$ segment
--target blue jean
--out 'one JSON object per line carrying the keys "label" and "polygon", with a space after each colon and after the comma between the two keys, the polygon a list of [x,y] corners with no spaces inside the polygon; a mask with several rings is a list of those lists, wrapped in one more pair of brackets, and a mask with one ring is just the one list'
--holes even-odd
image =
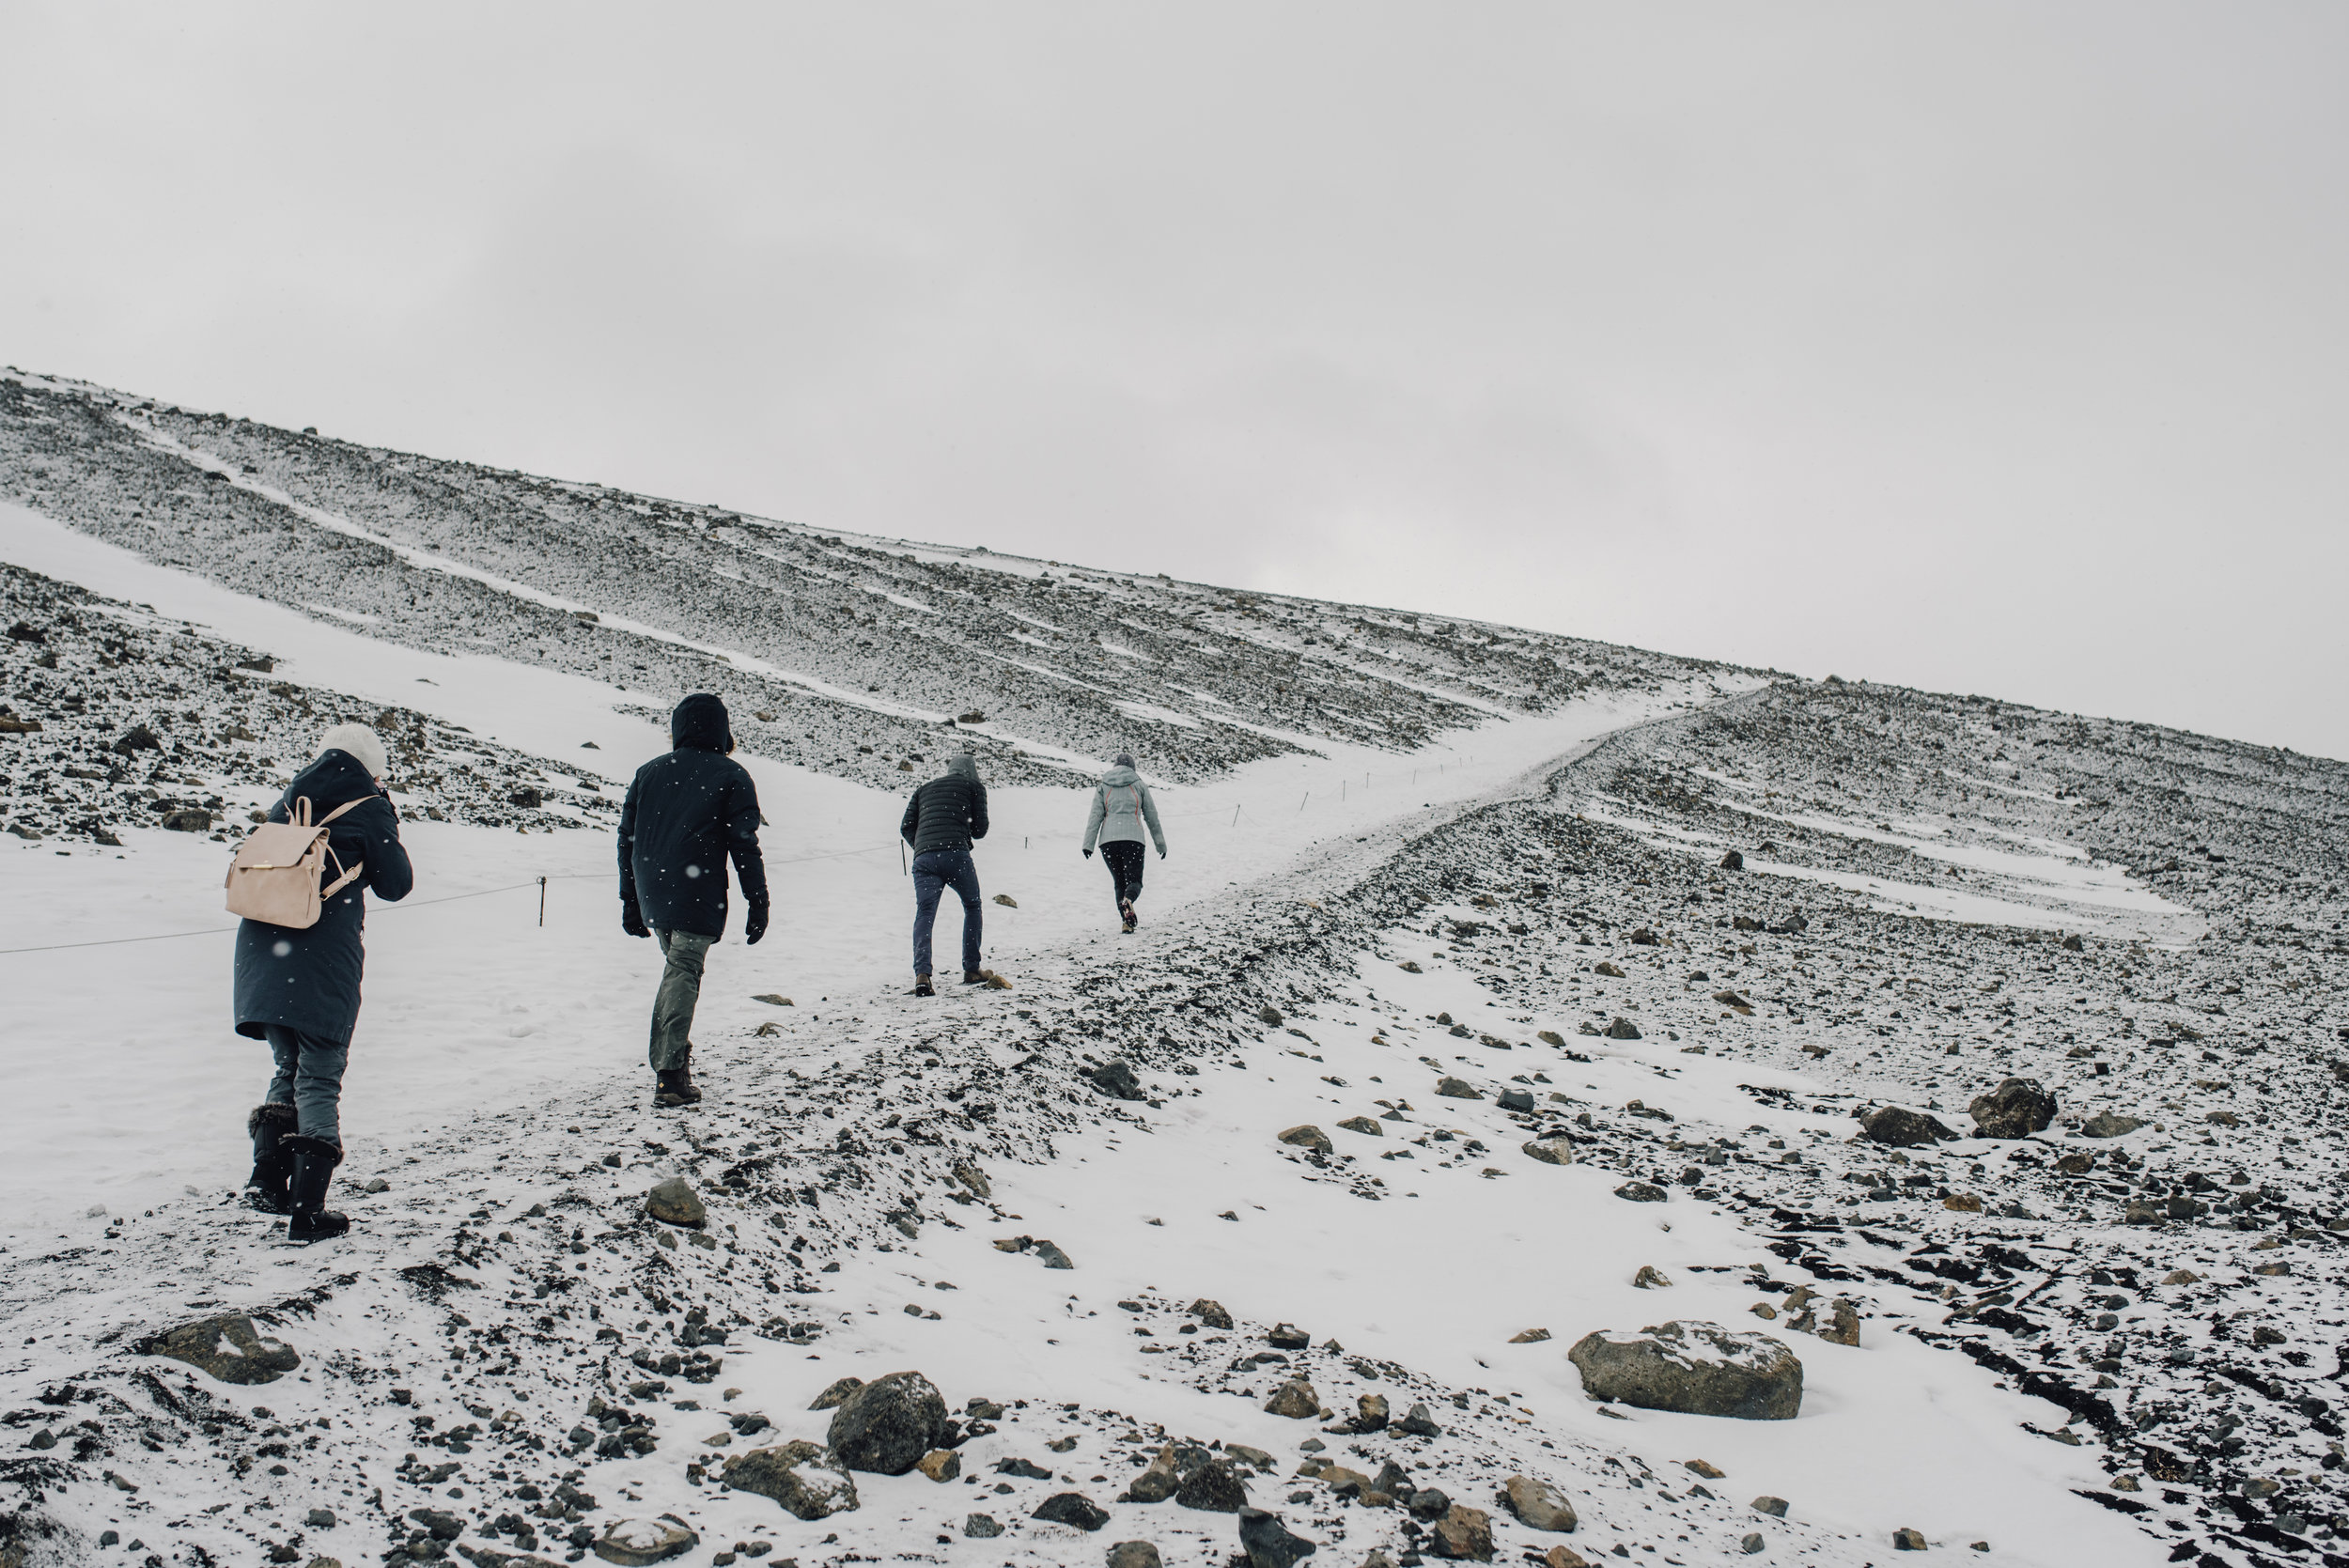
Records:
{"label": "blue jean", "polygon": [[264,1098],[267,1103],[293,1105],[296,1111],[296,1131],[303,1136],[318,1138],[340,1147],[338,1110],[339,1093],[348,1060],[348,1045],[330,1043],[281,1025],[265,1026],[264,1035],[272,1051],[274,1071]]}
{"label": "blue jean", "polygon": [[980,886],[971,853],[959,850],[934,850],[914,857],[911,866],[916,896],[913,939],[914,969],[917,975],[931,975],[933,929],[943,889],[951,886],[963,905],[962,955],[965,973],[980,970],[983,919]]}

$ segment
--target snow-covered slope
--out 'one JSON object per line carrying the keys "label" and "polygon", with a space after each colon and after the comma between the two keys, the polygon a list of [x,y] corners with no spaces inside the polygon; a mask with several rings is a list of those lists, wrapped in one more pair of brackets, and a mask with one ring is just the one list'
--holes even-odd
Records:
{"label": "snow-covered slope", "polygon": [[[1967,698],[1771,677],[1539,635],[864,540],[300,437],[22,376],[1,393],[0,603],[3,796],[0,1051],[17,1094],[0,1162],[8,1355],[0,1359],[0,1537],[33,1561],[581,1559],[615,1520],[674,1514],[701,1537],[684,1557],[1081,1564],[1125,1539],[1205,1565],[1239,1545],[1231,1514],[1118,1499],[1165,1442],[1212,1444],[1326,1565],[1437,1554],[1432,1520],[1333,1487],[1325,1461],[1489,1512],[1500,1557],[1881,1562],[1901,1529],[1990,1563],[2317,1560],[2338,1536],[2339,1117],[2346,768],[2287,753]],[[419,892],[370,920],[368,993],[347,1097],[349,1241],[294,1250],[229,1200],[262,1061],[226,1029],[225,842],[330,721],[379,721],[393,740]],[[613,919],[608,810],[678,693],[699,686],[749,709],[778,918],[762,946],[717,949],[696,1034],[709,1101],[690,1113],[649,1110],[641,1050],[655,959]],[[931,773],[972,711],[999,823],[979,855],[998,990],[903,997],[906,892],[893,836],[903,787]],[[825,1441],[827,1384],[919,1367],[969,1421],[954,1478],[856,1476],[862,1506],[810,1524],[720,1480],[723,1459],[779,1437]],[[1583,1336],[1672,1318],[1770,1333],[1803,1361],[1801,1417],[1750,1422],[1593,1402],[1564,1352]],[[1101,872],[1074,855],[1091,757],[1130,743],[1159,780],[1170,841],[1134,938],[1115,936]],[[2038,1138],[1894,1148],[1858,1138],[1854,1112],[1890,1102],[1970,1132],[1967,1102],[2013,1075],[2054,1092],[2059,1119]],[[266,1387],[236,1388],[141,1348],[158,1329],[241,1311],[303,1358]],[[1580,1514],[1571,1535],[1535,1530],[1495,1501],[1511,1474],[1552,1483]],[[643,1194],[676,1173],[711,1207],[702,1233],[647,1219]],[[1097,1537],[1031,1514],[1073,1490],[1110,1514]],[[1305,1420],[1263,1407],[1288,1377],[1312,1383]]]}

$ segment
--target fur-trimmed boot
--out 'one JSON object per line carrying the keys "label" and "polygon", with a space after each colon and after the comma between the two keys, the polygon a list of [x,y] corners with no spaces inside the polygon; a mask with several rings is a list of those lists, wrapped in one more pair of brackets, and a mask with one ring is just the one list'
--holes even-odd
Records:
{"label": "fur-trimmed boot", "polygon": [[254,1149],[254,1164],[242,1195],[247,1205],[265,1214],[286,1215],[289,1210],[288,1186],[292,1163],[290,1151],[285,1147],[284,1139],[296,1129],[296,1110],[291,1104],[265,1103],[252,1110],[248,1117],[248,1132]]}
{"label": "fur-trimmed boot", "polygon": [[279,1141],[290,1155],[288,1240],[305,1244],[347,1234],[350,1227],[347,1216],[324,1209],[324,1198],[334,1172],[343,1158],[341,1147],[318,1137],[288,1133]]}

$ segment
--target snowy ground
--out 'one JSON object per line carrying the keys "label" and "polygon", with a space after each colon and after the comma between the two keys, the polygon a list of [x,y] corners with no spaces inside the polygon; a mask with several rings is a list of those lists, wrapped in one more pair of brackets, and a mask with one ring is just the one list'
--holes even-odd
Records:
{"label": "snowy ground", "polygon": [[[1703,672],[1592,689],[1404,753],[1313,735],[1160,793],[1173,855],[1151,862],[1142,933],[1114,935],[1100,866],[1077,859],[1081,788],[1003,786],[984,849],[989,959],[1015,989],[905,997],[908,893],[894,838],[903,780],[755,755],[778,909],[765,943],[716,951],[696,1035],[709,1102],[691,1113],[649,1110],[641,1045],[656,959],[615,929],[608,831],[497,815],[495,791],[457,792],[435,729],[404,805],[419,891],[370,918],[368,992],[346,1100],[348,1242],[294,1250],[232,1203],[262,1053],[227,1032],[222,841],[135,825],[112,847],[68,831],[62,770],[120,722],[75,651],[6,696],[45,729],[2,737],[16,794],[0,946],[10,999],[0,1045],[17,1092],[1,1158],[7,1527],[36,1560],[163,1561],[436,1560],[411,1510],[450,1510],[460,1553],[575,1559],[611,1520],[673,1513],[701,1534],[688,1564],[759,1542],[806,1568],[865,1560],[1084,1564],[1112,1540],[1155,1540],[1171,1562],[1221,1563],[1236,1545],[1231,1515],[1116,1501],[1130,1472],[1171,1439],[1246,1445],[1272,1456],[1250,1489],[1334,1564],[1425,1548],[1415,1524],[1295,1474],[1307,1455],[1404,1469],[1494,1516],[1501,1552],[1655,1560],[1883,1562],[1899,1529],[1987,1563],[2332,1560],[2343,1528],[2334,1334],[2342,1325],[2339,872],[2349,769],[2303,757],[1970,700]],[[381,641],[366,625],[243,596],[15,507],[0,508],[0,559],[168,619],[172,648],[265,647],[293,704],[402,706],[471,733],[483,769],[625,783],[677,692],[612,685],[563,665]],[[715,1463],[771,1436],[823,1440],[825,1384],[910,1367],[1007,1412],[960,1451],[964,1480],[859,1476],[863,1507],[813,1525],[714,1483]],[[1591,1402],[1563,1352],[1583,1335],[1675,1317],[1775,1333],[1804,1360],[1803,1414],[1785,1425],[1659,1414]],[[1855,1138],[1854,1111],[1897,1102],[1971,1132],[1966,1103],[2008,1075],[2046,1083],[2061,1111],[2041,1138],[1893,1149]],[[146,1333],[217,1311],[249,1312],[303,1358],[266,1388],[230,1389],[136,1349]],[[1301,1373],[1341,1416],[1365,1392],[1428,1405],[1440,1435],[1348,1434],[1261,1408],[1278,1377]],[[174,787],[258,800],[268,731],[238,751],[173,759]],[[1520,1527],[1492,1498],[1518,1471],[1550,1479],[1583,1514],[1565,1538]],[[694,1240],[644,1217],[644,1190],[670,1172],[692,1180],[714,1212]],[[1851,1307],[1860,1343],[1829,1343],[1791,1308],[1797,1287]],[[1028,1516],[1064,1489],[1111,1510],[1098,1538]],[[1108,1097],[1085,1071],[1128,1061],[1148,1098]],[[993,1245],[1026,1235],[1065,1249],[1070,1271]],[[1259,1361],[1279,1321],[1317,1347]],[[1328,1134],[1326,1157],[1275,1139],[1301,1123]],[[1533,1137],[1572,1140],[1565,1167],[1526,1157]],[[71,783],[117,804],[138,779]],[[1230,1309],[1230,1331],[1189,1313],[1199,1297]]]}

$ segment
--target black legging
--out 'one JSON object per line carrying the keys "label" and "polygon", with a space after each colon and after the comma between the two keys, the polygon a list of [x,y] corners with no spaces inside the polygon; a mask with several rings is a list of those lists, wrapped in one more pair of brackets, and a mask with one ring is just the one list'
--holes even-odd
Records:
{"label": "black legging", "polygon": [[1143,886],[1145,845],[1133,841],[1103,842],[1099,846],[1103,862],[1112,877],[1113,897],[1121,906],[1139,897]]}

